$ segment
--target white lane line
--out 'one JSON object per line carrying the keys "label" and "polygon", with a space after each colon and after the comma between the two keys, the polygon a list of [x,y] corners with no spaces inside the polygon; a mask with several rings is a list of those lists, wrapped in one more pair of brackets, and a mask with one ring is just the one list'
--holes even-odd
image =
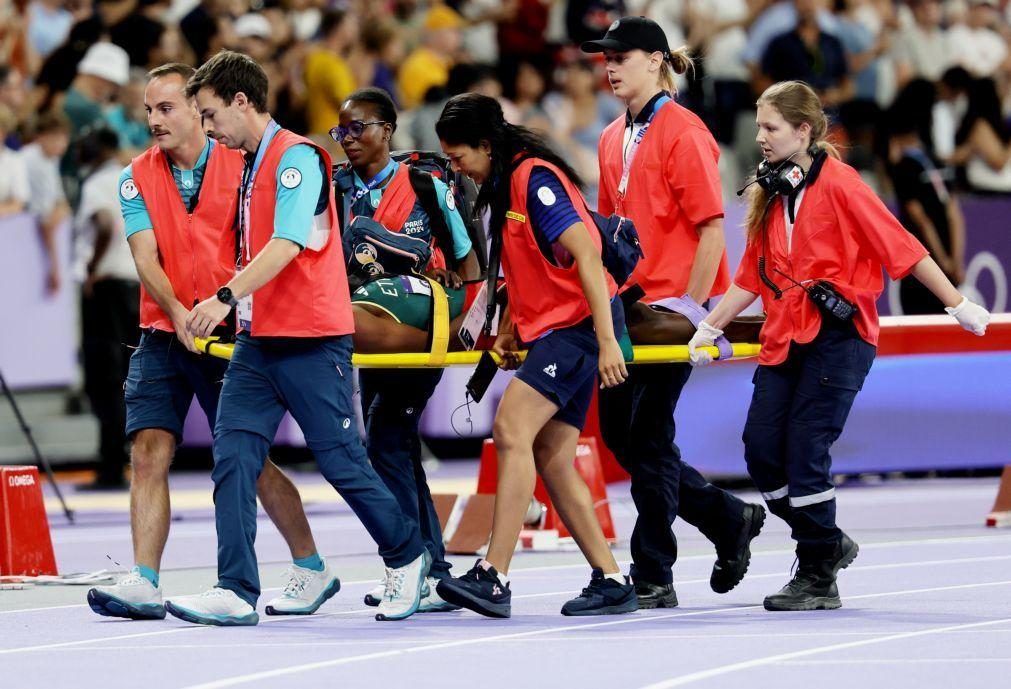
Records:
{"label": "white lane line", "polygon": [[[550,627],[536,630],[460,640],[351,656],[247,674],[189,686],[184,689],[221,689],[251,682],[367,661],[481,644],[589,629],[620,626],[637,623],[733,612],[737,613],[762,609],[762,605],[753,605],[677,613],[646,615],[641,614],[611,621]],[[1004,581],[896,591],[858,596],[849,596],[847,600],[887,596],[892,596],[993,586],[1010,585],[1011,580]],[[952,626],[951,630],[989,625],[1011,621],[1009,618],[979,623]],[[824,647],[828,649],[879,642],[880,638]],[[949,628],[922,631],[893,636],[897,638],[925,633],[938,633]],[[796,653],[770,657],[775,660],[798,657]],[[720,673],[725,668],[719,668],[710,672]]]}
{"label": "white lane line", "polygon": [[858,665],[862,666],[874,664],[881,665],[890,665],[907,664],[920,666],[924,664],[979,663],[1000,663],[1011,664],[1011,657],[1003,658],[973,658],[964,657],[960,658],[907,658],[883,659],[835,660],[828,659],[808,660],[792,660],[777,662],[776,665],[789,666],[795,666],[816,665],[820,666],[829,665]]}
{"label": "white lane line", "polygon": [[[999,535],[921,539],[914,539],[899,541],[889,541],[870,543],[859,543],[863,550],[929,545],[970,544],[1011,541],[1011,534]],[[545,572],[589,567],[585,562],[518,568],[513,568],[512,573]],[[8,610],[0,610],[0,615],[87,607],[87,603]],[[777,555],[793,553],[794,547],[752,551],[752,557]],[[679,557],[678,562],[683,562],[714,559],[714,554],[699,554]],[[379,576],[373,579],[347,582],[342,581],[342,586],[359,585],[379,582]],[[262,592],[280,590],[282,587],[262,588]],[[629,560],[620,560],[619,565],[629,565]],[[178,596],[194,594],[175,594]],[[903,566],[902,562],[894,566]]]}
{"label": "white lane line", "polygon": [[[25,652],[31,652],[70,647],[107,641],[114,641],[172,634],[190,631],[208,630],[216,627],[209,625],[187,624],[187,626],[174,627],[170,629],[157,631],[63,642],[33,646],[5,649],[0,649],[0,655],[7,655]],[[311,617],[315,618],[360,614],[371,612],[373,616],[375,611],[365,610],[354,610],[325,613],[316,613]],[[300,616],[285,616],[283,617],[271,617],[261,620],[261,624],[288,622],[298,620]],[[102,649],[89,649],[95,651]]]}
{"label": "white lane line", "polygon": [[1011,617],[1005,619],[932,628],[883,636],[875,638],[835,644],[745,661],[703,671],[692,673],[641,687],[640,689],[669,689],[728,674],[766,665],[775,664],[798,658],[883,643],[982,627],[1011,622]]}

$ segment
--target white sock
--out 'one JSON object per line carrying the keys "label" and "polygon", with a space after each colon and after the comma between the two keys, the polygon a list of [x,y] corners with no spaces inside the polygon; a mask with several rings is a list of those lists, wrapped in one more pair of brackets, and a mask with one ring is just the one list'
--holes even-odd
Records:
{"label": "white sock", "polygon": [[[509,578],[505,573],[499,572],[496,568],[497,577],[501,585],[507,586],[509,582]],[[494,567],[491,563],[484,559],[482,559],[479,564],[485,571],[488,571]]]}
{"label": "white sock", "polygon": [[603,575],[606,578],[614,581],[622,585],[625,585],[625,578],[620,571],[613,573]]}

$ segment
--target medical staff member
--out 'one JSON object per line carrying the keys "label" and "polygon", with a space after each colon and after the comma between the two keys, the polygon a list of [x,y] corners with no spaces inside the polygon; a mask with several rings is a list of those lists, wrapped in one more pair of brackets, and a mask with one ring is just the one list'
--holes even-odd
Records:
{"label": "medical staff member", "polygon": [[762,347],[754,380],[754,391],[743,435],[748,471],[772,512],[791,525],[799,565],[795,575],[780,591],[765,598],[767,610],[835,609],[841,606],[835,577],[856,558],[859,546],[836,526],[836,504],[829,449],[841,433],[851,407],[874,360],[880,327],[875,304],[883,288],[882,267],[895,280],[912,274],[942,302],[963,328],[983,336],[991,314],[961,295],[918,241],[904,229],[854,169],[840,161],[836,151],[825,139],[828,122],[816,93],[802,81],[776,83],[764,92],[757,102],[758,141],[764,159],[750,195],[746,225],[749,241],[731,288],[698,328],[688,347],[693,365],[704,365],[713,359],[702,347],[713,343],[729,320],[761,296],[768,317],[759,337]]}
{"label": "medical staff member", "polygon": [[[481,270],[450,188],[424,171],[411,172],[407,166],[390,159],[390,140],[397,126],[397,112],[391,97],[379,88],[366,88],[351,94],[340,109],[340,123],[330,131],[332,138],[342,146],[351,168],[338,173],[337,186],[346,218],[364,216],[374,219],[388,229],[430,242],[441,234],[444,251],[449,252],[463,279],[477,280]],[[396,497],[404,514],[418,524],[426,547],[433,559],[428,580],[429,593],[422,601],[419,612],[439,612],[457,609],[441,600],[435,590],[439,579],[449,576],[450,563],[446,561],[442,532],[421,461],[420,418],[443,373],[442,368],[393,370],[367,369],[359,370],[359,385],[366,432],[366,449],[373,467]],[[413,186],[411,175],[428,175],[440,218],[431,218]],[[384,584],[366,594],[366,605],[379,605]],[[442,232],[434,231],[437,222]]]}
{"label": "medical staff member", "polygon": [[191,311],[186,324],[191,335],[206,338],[235,306],[240,334],[223,385],[215,430],[213,472],[218,543],[218,585],[201,595],[176,598],[165,603],[168,611],[177,617],[200,624],[248,625],[258,623],[255,606],[260,590],[255,553],[256,506],[253,488],[284,412],[289,411],[302,430],[325,478],[338,490],[374,538],[387,565],[387,584],[377,619],[401,619],[415,613],[429,560],[416,526],[405,520],[395,499],[369,465],[353,422],[351,368],[353,321],[339,238],[331,230],[337,222],[329,177],[330,159],[324,150],[276,124],[266,109],[267,76],[249,56],[223,50],[202,66],[187,84],[187,95],[194,97],[206,132],[219,143],[247,154],[239,196],[239,272]]}
{"label": "medical staff member", "polygon": [[[635,223],[645,255],[626,284],[642,287],[645,302],[656,308],[681,312],[697,323],[709,298],[723,293],[729,282],[723,227],[723,208],[718,167],[719,147],[701,120],[673,100],[675,76],[692,67],[685,50],[671,51],[661,27],[645,17],[624,17],[612,24],[603,39],[582,44],[584,52],[604,52],[607,75],[615,95],[627,105],[627,113],[610,124],[601,135],[598,152],[600,175],[598,211],[628,217]],[[638,515],[631,539],[632,576],[642,608],[675,607],[678,603],[671,570],[677,558],[677,541],[671,527],[677,515],[697,527],[716,546],[717,558],[709,581],[714,592],[725,593],[741,582],[750,562],[750,541],[758,534],[766,517],[762,506],[748,504],[709,483],[698,471],[683,461],[675,439],[675,407],[692,371],[690,365],[675,363],[632,368],[627,385],[601,391],[599,402],[602,438],[631,477],[631,493]]]}
{"label": "medical staff member", "polygon": [[[92,610],[101,615],[141,619],[166,617],[158,575],[170,524],[169,468],[194,395],[213,425],[227,362],[199,354],[185,326],[191,307],[234,274],[234,222],[243,163],[242,154],[217,144],[204,134],[194,101],[185,95],[185,85],[195,70],[186,64],[170,63],[151,70],[144,96],[149,125],[156,143],[121,171],[118,188],[126,235],[141,282],[140,309],[141,340],[132,356],[125,386],[126,434],[132,439],[131,522],[135,563],[133,570],[114,585],[92,588],[87,595]],[[282,595],[268,604],[268,611],[278,614],[313,612],[339,588],[339,581],[317,552],[296,487],[269,459],[257,483],[257,493],[266,511],[288,543],[294,560],[289,583]]]}
{"label": "medical staff member", "polygon": [[455,167],[481,185],[478,207],[490,207],[490,229],[494,244],[501,244],[501,257],[514,332],[501,332],[493,349],[503,358],[514,357],[518,338],[530,347],[526,359],[505,391],[496,413],[493,434],[498,456],[498,478],[491,540],[486,556],[462,577],[442,579],[437,588],[442,599],[494,618],[511,616],[511,594],[507,573],[528,506],[533,495],[536,469],[543,479],[554,504],[593,570],[588,588],[561,608],[564,615],[593,615],[629,612],[639,608],[632,585],[620,572],[603,535],[588,488],[574,466],[576,447],[599,372],[603,386],[619,385],[628,375],[615,334],[624,327],[616,285],[602,267],[600,236],[578,187],[577,174],[533,132],[507,123],[496,99],[476,94],[463,94],[448,101],[436,126],[443,149]]}

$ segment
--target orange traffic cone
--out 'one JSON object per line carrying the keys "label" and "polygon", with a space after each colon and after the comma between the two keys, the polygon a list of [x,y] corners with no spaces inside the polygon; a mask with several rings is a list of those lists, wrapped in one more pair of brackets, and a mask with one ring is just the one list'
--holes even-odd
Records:
{"label": "orange traffic cone", "polygon": [[57,570],[43,498],[38,471],[35,467],[3,466],[0,470],[0,541],[0,576],[23,576],[56,575]]}

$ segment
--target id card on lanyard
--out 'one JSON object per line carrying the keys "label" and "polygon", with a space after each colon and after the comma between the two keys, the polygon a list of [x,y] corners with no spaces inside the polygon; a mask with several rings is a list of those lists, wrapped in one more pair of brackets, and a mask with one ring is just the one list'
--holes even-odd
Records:
{"label": "id card on lanyard", "polygon": [[[266,152],[275,134],[280,130],[280,126],[272,119],[267,125],[260,143],[252,166],[245,165],[239,197],[239,230],[240,234],[239,253],[236,259],[236,272],[241,271],[244,265],[252,261],[251,242],[250,211],[251,200],[257,174]],[[239,328],[251,333],[253,317],[253,295],[250,294],[239,300],[236,311]]]}
{"label": "id card on lanyard", "polygon": [[662,106],[672,99],[668,96],[663,94],[655,103],[653,109],[644,125],[633,135],[630,149],[624,157],[622,174],[618,186],[615,213],[622,216],[623,202],[627,188],[632,164],[638,149],[655,116]]}

